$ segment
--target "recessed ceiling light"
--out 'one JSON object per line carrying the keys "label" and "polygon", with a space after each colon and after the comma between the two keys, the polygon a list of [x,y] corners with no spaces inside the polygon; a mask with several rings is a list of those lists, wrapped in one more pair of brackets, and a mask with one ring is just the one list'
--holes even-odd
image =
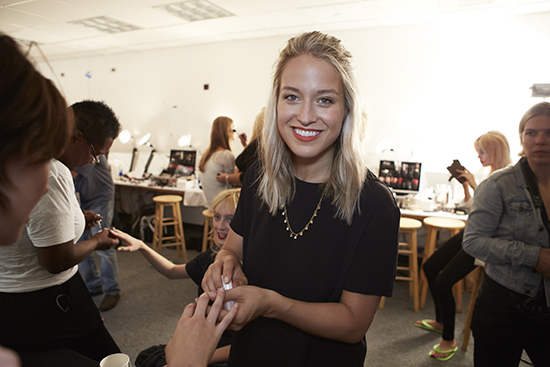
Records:
{"label": "recessed ceiling light", "polygon": [[71,24],[83,25],[88,27],[95,28],[101,31],[109,33],[116,33],[141,29],[140,27],[111,18],[105,16],[96,17],[90,18],[74,21],[70,21]]}
{"label": "recessed ceiling light", "polygon": [[190,22],[231,16],[235,15],[206,0],[192,0],[158,6],[154,7],[160,9],[167,11],[172,14],[182,18]]}
{"label": "recessed ceiling light", "polygon": [[491,4],[495,3],[496,0],[459,0],[459,4],[458,5],[459,7],[483,5],[487,4]]}

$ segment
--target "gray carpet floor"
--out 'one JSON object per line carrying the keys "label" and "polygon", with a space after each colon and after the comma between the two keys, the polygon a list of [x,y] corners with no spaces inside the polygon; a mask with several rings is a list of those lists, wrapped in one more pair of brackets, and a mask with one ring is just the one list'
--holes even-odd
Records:
{"label": "gray carpet floor", "polygon": [[[113,309],[102,313],[106,326],[123,352],[129,355],[133,364],[140,351],[157,344],[167,344],[185,305],[193,301],[197,294],[197,288],[192,280],[168,280],[154,270],[140,253],[118,252],[119,282],[121,286],[121,298],[117,306]],[[414,312],[412,299],[408,293],[408,282],[397,281],[395,286],[394,297],[386,299],[385,308],[378,311],[367,335],[368,348],[365,366],[375,367],[398,366],[439,366],[443,364],[448,367],[461,366],[473,366],[473,338],[470,338],[470,344],[466,352],[459,349],[451,360],[444,362],[429,357],[428,353],[434,344],[439,342],[441,335],[414,327],[415,320],[434,317],[432,300],[428,294],[425,310]],[[456,327],[456,338],[460,346],[464,334],[462,330],[470,296],[470,292],[464,292],[464,310],[462,314],[457,314]],[[174,249],[164,248],[163,255],[175,263],[183,262]],[[197,255],[198,251],[188,250],[189,260]],[[94,299],[99,306],[102,296],[97,296]]]}

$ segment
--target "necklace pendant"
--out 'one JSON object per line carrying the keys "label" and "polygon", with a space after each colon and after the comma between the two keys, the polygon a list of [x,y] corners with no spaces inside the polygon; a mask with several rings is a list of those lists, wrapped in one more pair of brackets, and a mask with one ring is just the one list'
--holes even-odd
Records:
{"label": "necklace pendant", "polygon": [[295,241],[299,236],[303,236],[304,231],[308,230],[310,225],[313,224],[314,218],[317,217],[317,213],[321,208],[321,203],[323,199],[324,195],[324,192],[317,205],[317,206],[310,219],[304,228],[298,233],[296,233],[291,229],[290,224],[288,218],[287,209],[285,204],[282,205],[282,214],[284,217],[284,224],[286,224],[286,230],[290,232],[289,237],[293,238]]}

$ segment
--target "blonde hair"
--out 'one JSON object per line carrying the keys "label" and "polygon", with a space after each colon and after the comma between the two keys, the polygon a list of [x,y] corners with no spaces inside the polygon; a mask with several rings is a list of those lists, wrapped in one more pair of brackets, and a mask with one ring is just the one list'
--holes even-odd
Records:
{"label": "blonde hair", "polygon": [[205,168],[206,164],[210,158],[217,150],[221,149],[226,150],[230,150],[230,140],[232,132],[231,128],[233,123],[233,120],[227,117],[220,116],[216,118],[213,123],[211,131],[210,144],[206,150],[201,158],[199,168],[201,172],[205,172]]}
{"label": "blonde hair", "polygon": [[[520,121],[519,126],[519,134],[521,143],[523,146],[523,133],[525,129],[525,126],[528,120],[534,117],[543,115],[550,116],[550,102],[541,102],[534,105],[525,113]],[[517,154],[522,157],[525,156],[524,148]]]}
{"label": "blonde hair", "polygon": [[[234,213],[237,207],[240,195],[240,188],[225,190],[219,193],[215,198],[212,203],[212,212],[215,213],[220,209],[224,207],[228,209],[230,212]],[[213,251],[216,253],[220,251],[221,249],[214,240],[214,244]]]}
{"label": "blonde hair", "polygon": [[263,128],[264,124],[265,116],[265,112],[266,108],[264,106],[261,111],[258,114],[255,119],[255,123],[254,123],[252,135],[250,139],[250,141],[254,141],[255,140],[261,136],[261,132]]}
{"label": "blonde hair", "polygon": [[510,149],[508,141],[504,134],[498,131],[493,130],[482,135],[475,140],[474,147],[478,146],[481,147],[490,158],[491,173],[496,170],[503,168],[511,164],[512,162],[510,155]]}
{"label": "blonde hair", "polygon": [[366,160],[360,137],[364,129],[359,94],[351,63],[352,55],[348,52],[337,38],[316,31],[303,34],[288,41],[287,45],[281,52],[277,62],[265,116],[265,123],[261,138],[260,160],[263,174],[260,180],[258,191],[260,197],[266,204],[270,213],[275,216],[280,206],[291,201],[295,193],[294,174],[291,162],[291,152],[278,131],[277,118],[277,106],[283,71],[290,60],[303,55],[310,55],[325,61],[332,65],[342,80],[344,96],[344,116],[342,129],[339,137],[334,143],[332,162],[328,179],[321,184],[325,197],[332,197],[332,203],[336,208],[336,217],[350,224],[355,211],[360,209],[358,204],[367,171]]}

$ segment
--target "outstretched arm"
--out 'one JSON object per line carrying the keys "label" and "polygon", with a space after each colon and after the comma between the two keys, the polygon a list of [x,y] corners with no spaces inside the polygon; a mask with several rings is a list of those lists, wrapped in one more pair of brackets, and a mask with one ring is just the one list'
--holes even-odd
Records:
{"label": "outstretched arm", "polygon": [[133,237],[126,233],[117,229],[112,229],[111,231],[117,238],[121,240],[122,245],[117,249],[120,251],[134,252],[139,250],[141,253],[153,267],[157,271],[169,279],[183,279],[190,278],[186,270],[186,264],[174,264],[161,255],[156,252],[142,241]]}

